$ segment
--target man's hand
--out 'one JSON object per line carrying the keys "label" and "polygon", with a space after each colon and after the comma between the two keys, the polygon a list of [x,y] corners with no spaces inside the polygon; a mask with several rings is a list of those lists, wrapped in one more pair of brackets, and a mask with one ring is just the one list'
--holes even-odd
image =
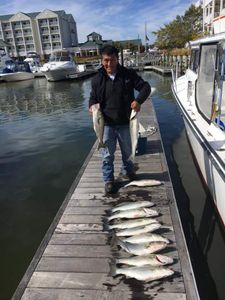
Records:
{"label": "man's hand", "polygon": [[141,108],[141,106],[135,99],[133,102],[132,100],[131,107],[135,112],[139,112]]}
{"label": "man's hand", "polygon": [[91,115],[93,113],[92,106],[90,106],[88,110]]}

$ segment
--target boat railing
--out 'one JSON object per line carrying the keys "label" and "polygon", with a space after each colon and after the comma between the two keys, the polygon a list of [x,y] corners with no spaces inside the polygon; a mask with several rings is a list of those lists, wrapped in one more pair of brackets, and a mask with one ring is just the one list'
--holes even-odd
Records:
{"label": "boat railing", "polygon": [[173,85],[175,89],[176,92],[177,90],[177,85],[178,71],[178,61],[176,64],[175,71],[175,75],[174,73],[174,69],[172,68],[171,67],[171,72]]}

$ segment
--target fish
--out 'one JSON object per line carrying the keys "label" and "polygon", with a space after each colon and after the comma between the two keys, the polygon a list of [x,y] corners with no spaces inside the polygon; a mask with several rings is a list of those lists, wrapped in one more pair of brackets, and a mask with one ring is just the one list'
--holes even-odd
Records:
{"label": "fish", "polygon": [[100,109],[100,104],[98,103],[91,106],[92,111],[93,123],[94,130],[96,134],[99,143],[98,146],[98,150],[101,148],[105,148],[104,141],[103,143],[104,129],[104,118],[102,113]]}
{"label": "fish", "polygon": [[150,96],[151,96],[156,92],[156,88],[151,86],[151,92]]}
{"label": "fish", "polygon": [[136,209],[124,211],[116,213],[115,213],[109,217],[108,218],[109,222],[110,221],[117,218],[124,218],[129,219],[145,217],[154,217],[159,215],[157,211],[149,208],[139,208],[141,209]]}
{"label": "fish", "polygon": [[158,254],[150,254],[147,256],[135,256],[123,258],[118,258],[114,259],[114,263],[117,264],[123,264],[135,266],[142,266],[146,265],[157,266],[162,266],[170,264],[174,263],[173,262],[173,258],[164,255]]}
{"label": "fish", "polygon": [[149,179],[145,179],[147,180],[138,180],[132,181],[124,186],[124,188],[131,186],[137,186],[141,187],[150,186],[154,186],[161,185],[161,181]]}
{"label": "fish", "polygon": [[120,237],[129,236],[138,235],[144,233],[156,231],[158,229],[162,226],[159,222],[156,221],[155,223],[149,224],[145,226],[142,226],[131,228],[121,230],[117,230],[116,232],[116,236]]}
{"label": "fish", "polygon": [[117,238],[117,239],[116,243],[124,250],[129,253],[135,255],[147,255],[153,253],[154,253],[167,247],[167,243],[159,241],[155,242],[145,243],[136,244],[127,242],[123,242],[123,241]]}
{"label": "fish", "polygon": [[125,211],[133,209],[137,209],[143,207],[151,207],[155,205],[153,202],[147,201],[139,201],[141,202],[126,203],[122,203],[118,205],[111,209],[111,212],[121,211]]}
{"label": "fish", "polygon": [[109,275],[113,276],[113,277],[119,274],[125,275],[125,276],[130,278],[134,278],[141,281],[145,281],[147,282],[164,278],[170,276],[174,275],[174,271],[168,268],[164,267],[157,267],[145,266],[137,267],[117,268],[115,264],[111,264],[110,269],[110,271]]}
{"label": "fish", "polygon": [[138,141],[139,131],[139,118],[138,113],[134,110],[132,109],[130,117],[129,128],[130,129],[131,145],[132,148],[130,160],[131,159],[134,163],[135,159],[135,155]]}
{"label": "fish", "polygon": [[105,230],[120,229],[125,229],[132,228],[140,226],[144,226],[150,224],[158,222],[154,219],[152,218],[142,218],[140,219],[130,220],[117,223],[117,224],[110,225],[106,223],[103,223],[104,228]]}
{"label": "fish", "polygon": [[148,242],[161,241],[166,243],[168,244],[171,242],[168,239],[158,234],[148,233],[144,234],[142,234],[128,237],[128,238],[123,239],[124,242],[137,243],[144,243]]}

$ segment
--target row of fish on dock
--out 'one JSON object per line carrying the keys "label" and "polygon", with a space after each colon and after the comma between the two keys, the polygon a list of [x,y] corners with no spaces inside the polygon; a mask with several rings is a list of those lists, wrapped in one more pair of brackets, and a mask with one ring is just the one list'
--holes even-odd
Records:
{"label": "row of fish on dock", "polygon": [[[110,275],[114,277],[119,274],[124,275],[129,278],[134,278],[138,280],[147,282],[164,278],[173,275],[174,271],[168,267],[164,267],[173,263],[173,258],[158,253],[160,250],[165,249],[170,242],[167,238],[154,232],[163,226],[156,218],[159,214],[156,209],[151,208],[156,204],[150,201],[139,201],[135,202],[124,202],[119,204],[107,211],[108,216],[104,218],[103,230],[110,232],[111,236],[111,247],[119,246],[126,252],[133,256],[117,257],[112,259],[110,265]],[[161,181],[148,180],[148,186],[161,184]],[[138,185],[138,182],[132,182],[126,186]],[[118,267],[118,265],[122,265],[122,267]]]}

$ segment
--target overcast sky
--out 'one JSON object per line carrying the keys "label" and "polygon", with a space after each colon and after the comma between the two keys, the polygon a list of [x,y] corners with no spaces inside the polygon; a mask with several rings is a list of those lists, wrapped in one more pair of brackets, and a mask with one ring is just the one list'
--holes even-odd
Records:
{"label": "overcast sky", "polygon": [[0,15],[10,14],[14,14],[21,11],[25,13],[42,11],[46,8],[52,10],[65,10],[66,13],[71,13],[73,16],[77,24],[78,36],[79,42],[85,42],[88,34],[94,31],[101,34],[104,39],[120,40],[129,39],[135,39],[139,36],[144,43],[145,27],[145,21],[147,24],[147,34],[150,40],[150,45],[154,40],[154,36],[151,32],[157,30],[165,24],[173,20],[178,15],[183,15],[186,9],[188,9],[191,4],[197,2],[193,0],[166,0],[162,1],[152,0],[116,0],[112,1],[100,0],[41,0],[30,1],[26,0],[0,0]]}

